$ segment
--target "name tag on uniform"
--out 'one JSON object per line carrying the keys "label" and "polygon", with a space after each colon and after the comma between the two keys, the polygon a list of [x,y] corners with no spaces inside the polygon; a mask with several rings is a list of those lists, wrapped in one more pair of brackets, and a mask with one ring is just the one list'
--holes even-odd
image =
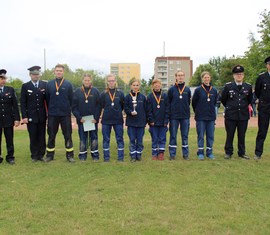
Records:
{"label": "name tag on uniform", "polygon": [[30,90],[26,90],[30,93],[34,92],[31,90]]}

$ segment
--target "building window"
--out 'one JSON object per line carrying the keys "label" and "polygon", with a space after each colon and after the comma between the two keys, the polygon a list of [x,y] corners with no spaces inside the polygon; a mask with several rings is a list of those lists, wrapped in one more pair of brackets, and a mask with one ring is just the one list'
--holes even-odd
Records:
{"label": "building window", "polygon": [[169,64],[173,64],[173,61],[169,61]]}
{"label": "building window", "polygon": [[181,61],[177,61],[176,64],[181,64]]}

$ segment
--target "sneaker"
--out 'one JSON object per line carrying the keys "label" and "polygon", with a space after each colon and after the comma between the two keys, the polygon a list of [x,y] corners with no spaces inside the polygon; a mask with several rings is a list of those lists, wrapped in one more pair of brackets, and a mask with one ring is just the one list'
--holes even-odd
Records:
{"label": "sneaker", "polygon": [[231,155],[227,154],[225,154],[224,159],[229,160],[227,159],[231,159]]}
{"label": "sneaker", "polygon": [[239,155],[239,157],[243,159],[248,160],[251,158],[244,154],[243,155]]}
{"label": "sneaker", "polygon": [[136,160],[137,159],[133,158],[130,160],[132,163],[136,162]]}
{"label": "sneaker", "polygon": [[46,157],[45,162],[49,162],[53,160],[53,158],[51,157]]}
{"label": "sneaker", "polygon": [[75,163],[75,161],[73,157],[67,157],[67,161],[71,163]]}
{"label": "sneaker", "polygon": [[261,156],[255,155],[254,158],[254,160],[258,161],[261,160]]}
{"label": "sneaker", "polygon": [[207,156],[209,159],[214,160],[215,158],[213,154],[211,154]]}
{"label": "sneaker", "polygon": [[186,160],[190,160],[188,155],[183,155],[183,159]]}
{"label": "sneaker", "polygon": [[204,155],[200,154],[198,156],[199,161],[200,160],[204,160]]}

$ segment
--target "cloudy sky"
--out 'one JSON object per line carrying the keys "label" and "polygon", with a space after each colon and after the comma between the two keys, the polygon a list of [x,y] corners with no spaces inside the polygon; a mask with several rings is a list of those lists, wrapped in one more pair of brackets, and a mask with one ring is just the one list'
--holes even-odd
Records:
{"label": "cloudy sky", "polygon": [[96,70],[105,74],[109,73],[110,63],[127,62],[141,63],[141,77],[147,79],[153,75],[155,56],[163,56],[163,44],[165,40],[165,56],[190,56],[194,64],[194,71],[199,64],[207,63],[212,56],[223,56],[242,55],[248,48],[249,44],[248,37],[250,32],[257,33],[257,25],[260,21],[260,14],[269,4],[269,0],[223,0],[219,1],[215,0],[158,0],[154,1],[140,0],[133,1],[128,0],[1,0],[1,47],[0,67],[8,70],[8,75],[27,81],[28,75],[27,68],[33,65],[40,65],[44,70],[44,47],[46,51],[46,68],[51,68],[58,63],[66,63],[73,69],[79,68]]}

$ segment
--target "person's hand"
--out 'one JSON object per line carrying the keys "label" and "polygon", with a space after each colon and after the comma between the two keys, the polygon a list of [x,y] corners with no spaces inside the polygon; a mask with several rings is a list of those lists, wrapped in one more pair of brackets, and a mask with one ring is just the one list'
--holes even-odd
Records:
{"label": "person's hand", "polygon": [[82,123],[86,122],[85,121],[83,118],[79,121]]}
{"label": "person's hand", "polygon": [[23,118],[22,121],[23,124],[27,124],[28,122],[28,118]]}
{"label": "person's hand", "polygon": [[150,126],[154,126],[154,122],[150,123],[149,122]]}
{"label": "person's hand", "polygon": [[92,123],[96,123],[98,122],[94,119],[93,118]]}
{"label": "person's hand", "polygon": [[136,111],[132,111],[131,114],[133,116],[137,115],[137,112]]}
{"label": "person's hand", "polygon": [[20,124],[20,121],[14,121],[15,128],[16,126],[17,128]]}

